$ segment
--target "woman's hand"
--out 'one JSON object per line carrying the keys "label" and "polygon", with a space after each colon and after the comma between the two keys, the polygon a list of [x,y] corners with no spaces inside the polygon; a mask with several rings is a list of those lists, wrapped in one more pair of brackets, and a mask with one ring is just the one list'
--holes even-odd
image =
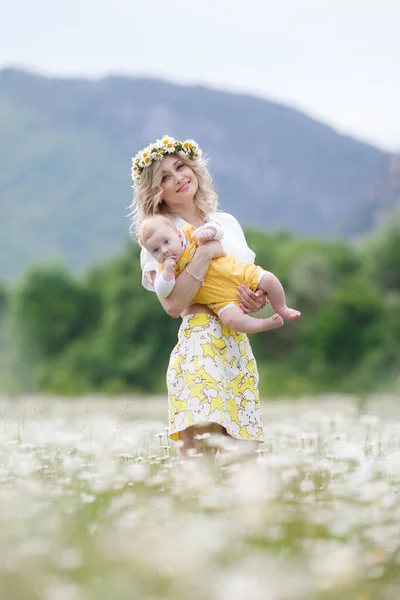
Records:
{"label": "woman's hand", "polygon": [[268,303],[268,299],[266,293],[259,289],[254,292],[249,288],[243,284],[238,286],[238,292],[237,296],[240,301],[240,307],[246,314],[259,311]]}
{"label": "woman's hand", "polygon": [[210,240],[203,243],[197,248],[196,253],[205,253],[206,256],[211,259],[226,256],[226,254],[223,248],[221,241],[214,240]]}

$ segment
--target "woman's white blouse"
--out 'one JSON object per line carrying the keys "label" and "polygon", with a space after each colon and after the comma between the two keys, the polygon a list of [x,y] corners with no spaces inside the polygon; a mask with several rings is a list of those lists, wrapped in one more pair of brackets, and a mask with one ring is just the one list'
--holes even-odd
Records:
{"label": "woman's white blouse", "polygon": [[[254,263],[255,254],[248,246],[242,229],[238,221],[230,214],[223,212],[217,212],[209,218],[207,222],[213,223],[214,222],[222,228],[224,232],[222,243],[224,250],[228,256],[232,256],[239,262]],[[150,291],[154,291],[151,273],[157,270],[158,264],[146,249],[142,248],[140,257],[142,272],[142,285]],[[178,217],[174,221],[175,226],[180,229],[189,223]]]}

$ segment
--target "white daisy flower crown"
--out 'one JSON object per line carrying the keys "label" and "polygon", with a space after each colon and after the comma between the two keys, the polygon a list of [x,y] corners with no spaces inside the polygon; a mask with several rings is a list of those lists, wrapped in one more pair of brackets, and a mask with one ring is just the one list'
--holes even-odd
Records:
{"label": "white daisy flower crown", "polygon": [[138,152],[132,160],[132,167],[131,171],[133,181],[137,183],[140,179],[142,173],[145,168],[150,166],[155,160],[162,160],[167,154],[180,153],[185,153],[190,160],[195,160],[202,157],[202,152],[196,141],[190,139],[180,142],[169,136],[165,136]]}

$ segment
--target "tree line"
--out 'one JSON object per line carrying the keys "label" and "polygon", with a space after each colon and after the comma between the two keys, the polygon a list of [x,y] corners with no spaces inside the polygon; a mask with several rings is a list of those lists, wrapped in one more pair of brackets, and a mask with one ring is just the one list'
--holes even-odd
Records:
{"label": "tree line", "polygon": [[[287,291],[288,304],[301,310],[302,318],[275,331],[251,336],[251,342],[259,367],[261,393],[264,397],[282,395],[296,396],[307,393],[393,391],[400,381],[400,222],[394,223],[358,244],[302,238],[290,232],[266,233],[254,230],[246,232],[249,245],[256,251],[256,263],[277,274]],[[165,373],[170,352],[175,343],[180,320],[173,319],[164,312],[155,295],[142,287],[138,247],[129,241],[121,255],[105,263],[91,267],[81,276],[58,264],[35,265],[13,286],[0,285],[0,372],[3,391],[18,394],[29,392],[73,395],[94,392],[113,394],[125,392],[140,393],[165,393]]]}

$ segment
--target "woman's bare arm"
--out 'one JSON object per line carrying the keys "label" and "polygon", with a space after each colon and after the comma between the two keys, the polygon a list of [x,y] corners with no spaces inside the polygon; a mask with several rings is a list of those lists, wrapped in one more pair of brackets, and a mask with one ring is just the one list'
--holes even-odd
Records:
{"label": "woman's bare arm", "polygon": [[176,282],[173,290],[167,298],[159,298],[160,302],[168,314],[177,319],[183,311],[191,302],[200,288],[202,279],[203,279],[208,269],[210,261],[214,258],[221,256],[225,256],[222,245],[219,241],[212,240],[203,244],[197,249],[195,254],[189,265],[189,272],[199,278],[200,282],[185,269],[176,279]]}

